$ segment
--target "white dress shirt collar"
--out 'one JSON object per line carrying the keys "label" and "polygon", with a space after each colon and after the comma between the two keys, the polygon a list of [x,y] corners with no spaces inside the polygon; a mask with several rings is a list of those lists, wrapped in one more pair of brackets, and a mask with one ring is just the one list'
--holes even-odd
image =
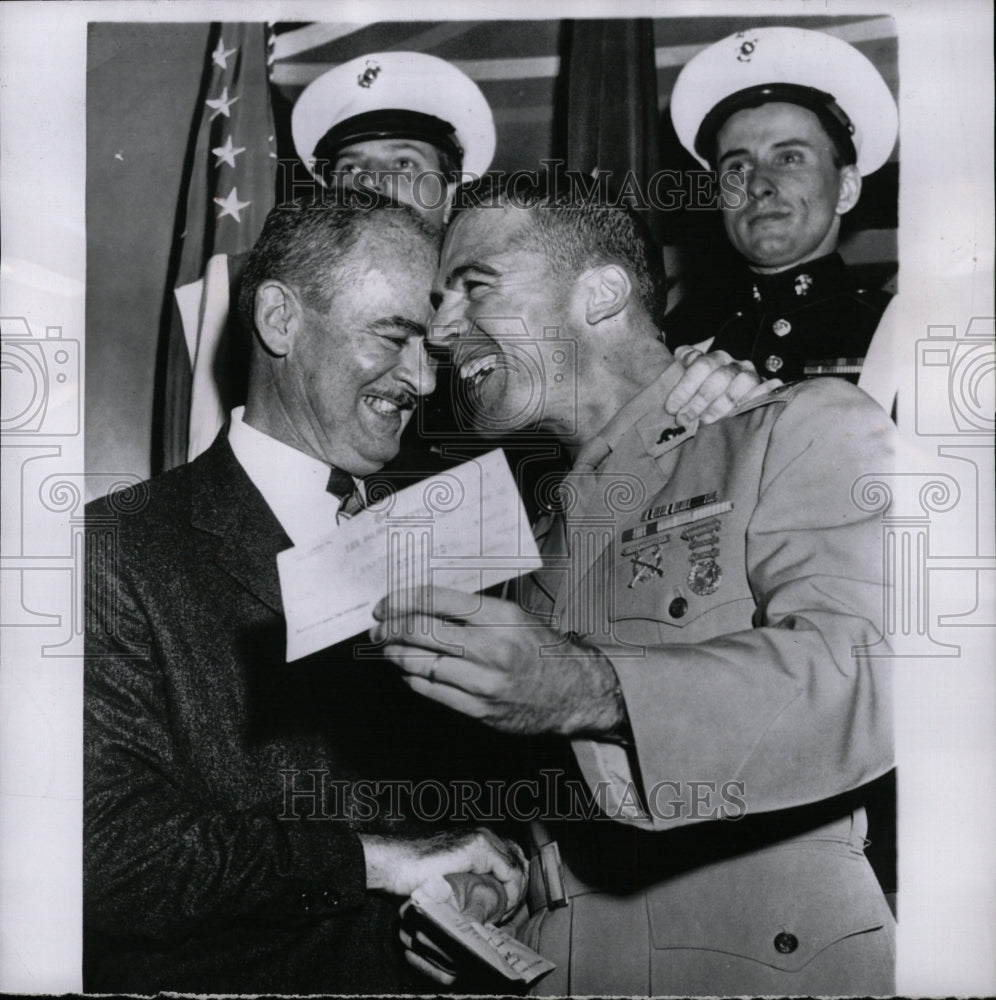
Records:
{"label": "white dress shirt collar", "polygon": [[244,407],[237,407],[232,412],[229,433],[229,442],[237,459],[270,508],[293,543],[300,545],[335,530],[340,499],[327,492],[330,466],[254,428],[243,421]]}

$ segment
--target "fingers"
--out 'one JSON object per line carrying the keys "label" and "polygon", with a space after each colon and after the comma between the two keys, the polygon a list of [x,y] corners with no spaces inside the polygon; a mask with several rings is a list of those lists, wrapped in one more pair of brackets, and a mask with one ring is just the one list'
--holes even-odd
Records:
{"label": "fingers", "polygon": [[[684,373],[665,401],[665,411],[675,416],[702,393],[705,383],[715,371],[730,363],[733,359],[725,352],[720,351],[704,354],[694,348],[685,346],[676,349],[675,357],[685,368]],[[713,387],[712,393],[705,405],[712,401],[718,393]]]}
{"label": "fingers", "polygon": [[416,923],[420,918],[416,915],[408,921],[410,928],[403,925],[400,930],[399,936],[405,948],[432,963],[437,967],[452,974],[455,970],[453,968],[453,960],[448,953],[422,930],[417,928]]}
{"label": "fingers", "polygon": [[420,656],[431,659],[428,654],[447,653],[457,655],[464,655],[464,640],[469,634],[465,627],[451,624],[429,615],[413,612],[389,617],[377,623],[370,631],[371,641],[379,643],[403,644],[415,650],[421,650]]}
{"label": "fingers", "polygon": [[752,363],[747,360],[735,360],[723,350],[696,357],[694,349],[687,349],[682,353],[688,368],[665,402],[665,410],[675,415],[680,423],[689,423],[697,419],[709,423],[725,415],[743,401],[752,397],[760,382]]}
{"label": "fingers", "polygon": [[448,685],[431,682],[427,679],[406,674],[402,680],[414,693],[427,698],[473,719],[483,720],[488,714],[489,706],[480,698]]}
{"label": "fingers", "polygon": [[501,677],[493,667],[478,662],[468,649],[463,655],[427,652],[423,649],[391,642],[383,647],[383,655],[399,666],[406,675],[405,680],[419,679],[431,685],[448,685],[474,695],[494,695]]}
{"label": "fingers", "polygon": [[406,900],[399,909],[401,921],[399,936],[405,952],[405,957],[409,964],[434,980],[445,985],[453,983],[456,977],[453,960],[445,951],[416,926],[420,918],[418,911],[414,909],[410,900]]}
{"label": "fingers", "polygon": [[527,877],[522,851],[515,852],[511,847],[512,842],[503,840],[486,828],[481,827],[476,829],[478,835],[486,844],[477,865],[469,870],[482,874],[490,872],[501,884],[509,901],[510,911],[517,905],[525,889]]}
{"label": "fingers", "polygon": [[438,983],[445,985],[451,985],[455,980],[455,973],[444,969],[425,958],[407,946],[404,952],[406,961],[413,967]]}
{"label": "fingers", "polygon": [[479,610],[484,599],[478,594],[431,586],[395,590],[387,595],[376,604],[373,610],[373,617],[378,621],[413,613],[423,613],[439,617],[465,617],[473,614]]}
{"label": "fingers", "polygon": [[379,601],[373,609],[373,617],[379,622],[391,619],[401,619],[406,616],[423,615],[439,619],[453,619],[472,620],[474,625],[506,624],[518,622],[533,622],[535,617],[527,614],[515,603],[497,598],[442,587],[431,586],[404,589],[391,592]]}
{"label": "fingers", "polygon": [[773,390],[784,385],[781,379],[774,378],[762,381],[747,393],[739,402],[746,402],[767,394]]}
{"label": "fingers", "polygon": [[678,416],[687,420],[697,418],[706,423],[712,422],[727,414],[733,409],[758,386],[759,381],[751,366],[750,370],[743,369],[732,374],[739,365],[750,365],[750,362],[736,362],[717,370],[705,381],[699,394]]}
{"label": "fingers", "polygon": [[502,915],[502,920],[508,919],[518,909],[524,898],[528,885],[529,869],[527,860],[524,852],[516,841],[507,840],[506,844],[513,852],[522,875],[521,883],[518,896],[514,897],[509,893],[508,900],[508,905]]}
{"label": "fingers", "polygon": [[489,874],[453,873],[445,877],[453,888],[453,893],[460,911],[469,918],[483,924],[500,919],[509,911],[509,900],[503,885],[493,876]]}

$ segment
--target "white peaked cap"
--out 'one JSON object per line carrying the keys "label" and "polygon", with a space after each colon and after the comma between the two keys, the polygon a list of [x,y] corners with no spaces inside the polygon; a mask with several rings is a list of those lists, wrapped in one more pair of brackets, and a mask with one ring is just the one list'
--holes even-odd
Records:
{"label": "white peaked cap", "polygon": [[434,117],[452,126],[458,145],[463,151],[462,170],[478,177],[488,169],[495,151],[496,135],[492,111],[480,88],[463,72],[447,61],[425,53],[393,51],[363,55],[340,65],[318,77],[302,92],[292,111],[292,134],[298,156],[312,172],[316,145],[333,128],[359,115],[388,110],[406,111]]}
{"label": "white peaked cap", "polygon": [[[852,45],[824,32],[792,27],[769,27],[742,31],[716,42],[693,57],[681,70],[671,97],[671,117],[681,144],[703,165],[709,167],[698,134],[709,113],[722,102],[750,88],[785,85],[809,88],[831,96],[853,125],[851,136],[857,155],[856,165],[863,176],[880,168],[891,154],[898,132],[898,111],[891,92],[873,63]],[[742,107],[753,107],[765,102],[760,91],[752,96],[746,95]],[[768,100],[781,100],[808,105],[786,96],[771,96]],[[731,101],[730,115],[738,109],[736,101]]]}

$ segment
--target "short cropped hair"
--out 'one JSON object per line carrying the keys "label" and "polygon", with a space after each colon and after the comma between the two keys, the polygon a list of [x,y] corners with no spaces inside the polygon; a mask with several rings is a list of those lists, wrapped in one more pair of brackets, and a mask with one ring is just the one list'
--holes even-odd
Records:
{"label": "short cropped hair", "polygon": [[512,184],[489,184],[487,178],[470,189],[462,203],[466,209],[507,206],[527,209],[531,222],[516,240],[517,246],[540,254],[548,261],[554,273],[572,279],[590,267],[611,262],[622,267],[630,274],[639,301],[656,323],[661,321],[666,300],[663,261],[648,230],[636,213],[605,188],[594,184],[590,190],[579,184],[556,182],[550,177],[524,182],[521,176]]}
{"label": "short cropped hair", "polygon": [[279,280],[294,288],[308,307],[323,312],[329,310],[334,293],[355,275],[358,263],[352,251],[375,235],[393,245],[411,246],[414,241],[437,250],[441,236],[415,209],[371,192],[364,192],[362,198],[338,199],[334,205],[313,199],[274,207],[266,217],[262,231],[249,255],[239,289],[238,309],[248,329],[252,331],[256,292],[264,281]]}

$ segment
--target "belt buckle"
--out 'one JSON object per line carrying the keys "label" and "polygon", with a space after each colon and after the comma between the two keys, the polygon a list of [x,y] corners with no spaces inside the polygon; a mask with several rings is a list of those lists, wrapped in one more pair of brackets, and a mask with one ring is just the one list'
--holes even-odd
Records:
{"label": "belt buckle", "polygon": [[562,862],[557,841],[552,841],[539,848],[538,854],[534,855],[530,863],[530,902],[535,910],[544,906],[550,909],[566,907],[568,902]]}

